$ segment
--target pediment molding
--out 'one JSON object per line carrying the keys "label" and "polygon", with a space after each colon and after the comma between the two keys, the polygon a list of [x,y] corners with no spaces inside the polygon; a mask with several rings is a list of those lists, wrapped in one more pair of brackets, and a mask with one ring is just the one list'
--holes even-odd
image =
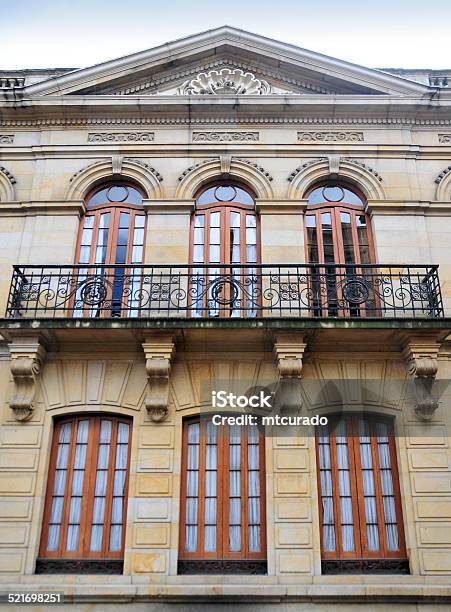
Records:
{"label": "pediment molding", "polygon": [[225,69],[240,70],[253,74],[257,79],[267,81],[270,89],[267,93],[282,88],[286,88],[286,93],[335,95],[339,92],[335,89],[322,86],[306,80],[293,78],[279,70],[273,70],[259,62],[234,59],[224,57],[210,61],[197,63],[179,70],[172,70],[168,72],[161,72],[149,77],[133,82],[126,86],[106,88],[97,93],[113,95],[157,95],[173,88],[180,95],[189,95],[183,92],[184,86],[201,74]]}
{"label": "pediment molding", "polygon": [[161,72],[171,65],[196,64],[201,54],[216,59],[218,54],[224,55],[226,49],[229,55],[237,56],[237,60],[264,62],[270,69],[282,67],[282,71],[318,85],[340,90],[344,89],[346,93],[379,93],[393,95],[424,95],[431,89],[426,86],[392,74],[359,66],[340,60],[228,26],[224,26],[213,30],[207,31],[124,57],[86,68],[77,70],[25,87],[23,91],[25,96],[61,95],[83,93],[94,87],[95,94],[106,91],[108,87],[119,89],[127,87],[131,80],[145,79],[149,73]]}

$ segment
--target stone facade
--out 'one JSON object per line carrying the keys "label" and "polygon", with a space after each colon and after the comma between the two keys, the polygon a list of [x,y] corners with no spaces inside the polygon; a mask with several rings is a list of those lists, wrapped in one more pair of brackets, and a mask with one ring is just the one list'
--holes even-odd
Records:
{"label": "stone facade", "polygon": [[[0,373],[0,581],[3,591],[63,591],[74,610],[123,602],[137,610],[153,601],[257,601],[269,604],[296,602],[296,610],[358,603],[357,609],[381,600],[406,610],[434,602],[448,609],[451,596],[451,395],[446,384],[451,378],[451,146],[451,92],[444,86],[431,104],[436,87],[415,76],[393,74],[358,67],[225,27],[134,56],[65,74],[42,73],[40,81],[6,75],[0,122],[0,308],[6,310],[13,265],[73,265],[79,224],[86,209],[84,199],[93,186],[110,179],[133,181],[144,190],[147,219],[144,264],[189,264],[191,217],[198,188],[223,176],[248,185],[255,193],[261,229],[261,263],[305,263],[304,218],[309,187],[330,177],[356,185],[365,196],[372,226],[376,263],[438,265],[444,317],[415,319],[404,314],[373,319],[290,317],[264,320],[168,318],[71,319],[29,315],[1,318]],[[177,574],[181,484],[182,420],[206,406],[202,390],[222,381],[265,383],[287,374],[309,382],[342,381],[342,406],[351,411],[364,410],[393,417],[410,575],[321,575],[321,561],[316,452],[312,429],[291,435],[274,429],[266,438],[266,504],[267,576],[183,576]],[[123,576],[35,575],[43,516],[54,418],[83,413],[128,415],[133,420]],[[442,396],[425,421],[411,397],[399,390],[414,377],[443,383]],[[303,397],[302,414],[331,414],[337,409],[326,395],[321,399]],[[346,381],[368,381],[363,392],[356,394]],[[274,54],[280,59],[280,68],[274,69]]]}

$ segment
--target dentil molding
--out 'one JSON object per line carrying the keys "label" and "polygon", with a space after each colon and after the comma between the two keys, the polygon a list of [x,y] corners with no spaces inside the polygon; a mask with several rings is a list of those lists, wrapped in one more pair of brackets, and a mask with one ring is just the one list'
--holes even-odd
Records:
{"label": "dentil molding", "polygon": [[157,333],[146,338],[142,345],[145,354],[147,379],[147,387],[145,401],[146,409],[152,421],[156,422],[160,422],[166,419],[168,415],[169,387],[169,380],[171,364],[171,360],[175,352],[175,344],[172,334]]}

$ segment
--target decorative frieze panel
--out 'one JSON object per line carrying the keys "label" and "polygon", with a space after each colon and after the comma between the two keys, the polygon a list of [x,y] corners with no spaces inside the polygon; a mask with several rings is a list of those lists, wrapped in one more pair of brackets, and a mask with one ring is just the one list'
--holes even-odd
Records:
{"label": "decorative frieze panel", "polygon": [[14,135],[10,134],[0,134],[0,145],[5,144],[13,144],[14,140]]}
{"label": "decorative frieze panel", "polygon": [[154,142],[154,132],[93,132],[88,134],[88,142],[96,143],[113,142]]}
{"label": "decorative frieze panel", "polygon": [[438,139],[440,144],[451,144],[451,133],[446,133],[448,134],[438,134]]}
{"label": "decorative frieze panel", "polygon": [[304,132],[298,132],[297,136],[299,142],[364,142],[364,137],[363,132],[349,131],[308,131]]}
{"label": "decorative frieze panel", "polygon": [[192,138],[193,142],[219,143],[226,142],[259,142],[259,132],[223,132],[213,131],[211,132],[193,132]]}

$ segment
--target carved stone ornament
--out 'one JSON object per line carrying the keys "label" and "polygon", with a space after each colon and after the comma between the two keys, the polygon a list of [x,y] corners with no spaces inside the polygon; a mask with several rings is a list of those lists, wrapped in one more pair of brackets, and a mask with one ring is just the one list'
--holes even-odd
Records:
{"label": "carved stone ornament", "polygon": [[282,412],[296,412],[300,410],[302,402],[301,391],[301,381],[303,362],[303,355],[307,345],[304,341],[304,337],[302,333],[280,332],[275,334],[274,353],[277,362],[279,377],[279,382],[275,397],[275,405],[279,407]]}
{"label": "carved stone ornament", "polygon": [[36,383],[46,356],[46,349],[39,338],[16,338],[9,344],[9,348],[11,356],[11,372],[14,383],[14,392],[9,404],[14,413],[16,420],[21,421],[26,421],[30,419],[33,413],[34,407],[34,401],[36,390]]}
{"label": "carved stone ornament", "polygon": [[415,338],[408,341],[405,346],[403,353],[406,363],[409,376],[413,378],[415,397],[415,412],[419,419],[425,421],[429,421],[438,407],[439,401],[433,396],[432,389],[438,369],[437,356],[440,348],[439,344],[426,339]]}
{"label": "carved stone ornament", "polygon": [[92,132],[88,134],[88,142],[100,143],[105,142],[154,142],[154,132]]}
{"label": "carved stone ornament", "polygon": [[297,136],[299,142],[360,142],[364,141],[364,137],[363,132],[351,131],[304,131],[302,132],[298,132]]}
{"label": "carved stone ornament", "polygon": [[181,95],[263,95],[271,93],[271,87],[267,81],[257,79],[253,73],[244,71],[240,69],[224,68],[220,70],[211,70],[208,72],[200,73],[193,79],[185,82],[180,88],[178,93]]}
{"label": "carved stone ornament", "polygon": [[307,343],[304,342],[304,337],[302,333],[280,332],[275,335],[274,354],[277,361],[279,376],[281,379],[288,378],[301,378],[303,363],[303,356]]}
{"label": "carved stone ornament", "polygon": [[147,387],[145,402],[146,409],[152,421],[156,422],[160,422],[167,419],[168,413],[170,362],[175,351],[175,346],[172,335],[168,334],[163,334],[150,337],[142,344],[146,359]]}

